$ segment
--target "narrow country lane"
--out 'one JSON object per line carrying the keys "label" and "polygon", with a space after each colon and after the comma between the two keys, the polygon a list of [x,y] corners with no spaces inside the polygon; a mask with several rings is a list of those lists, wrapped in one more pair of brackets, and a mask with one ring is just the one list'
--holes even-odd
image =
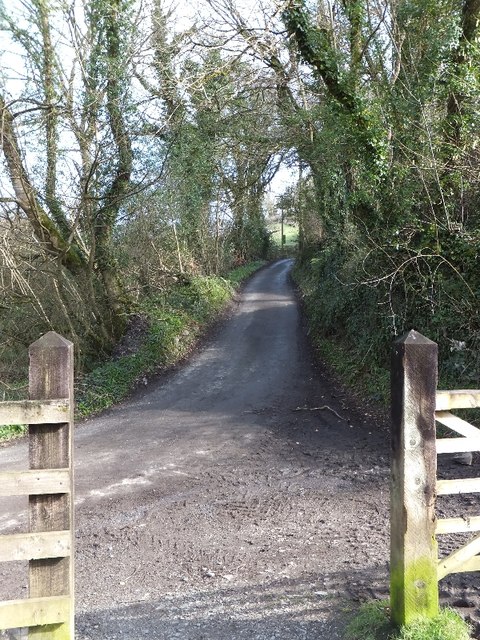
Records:
{"label": "narrow country lane", "polygon": [[[340,640],[346,613],[359,599],[386,592],[388,544],[388,436],[383,425],[376,424],[369,414],[358,410],[313,366],[289,275],[292,261],[282,260],[262,270],[247,284],[233,313],[194,357],[176,372],[151,383],[132,399],[99,417],[76,426],[76,530],[77,640],[151,639],[168,640]],[[26,596],[23,568],[1,566],[1,598]],[[0,531],[19,531],[26,524],[9,502],[0,502]],[[26,442],[0,449],[0,468],[18,467],[26,456]]]}

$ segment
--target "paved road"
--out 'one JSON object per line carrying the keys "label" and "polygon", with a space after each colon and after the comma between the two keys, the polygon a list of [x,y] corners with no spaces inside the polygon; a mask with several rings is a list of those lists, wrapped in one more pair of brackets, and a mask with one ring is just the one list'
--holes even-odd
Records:
{"label": "paved road", "polygon": [[[85,640],[156,638],[163,640],[274,640],[334,640],[341,637],[345,606],[349,607],[357,591],[386,587],[387,533],[386,526],[387,465],[385,436],[367,414],[356,411],[312,365],[289,275],[292,261],[282,260],[260,271],[247,285],[230,317],[190,361],[173,374],[153,381],[130,401],[76,428],[77,558],[78,639]],[[0,468],[20,467],[26,456],[25,442],[0,450]],[[17,566],[10,573],[0,569],[0,591],[8,589],[10,598],[26,592]],[[0,504],[0,529],[13,531],[26,525],[5,501]]]}

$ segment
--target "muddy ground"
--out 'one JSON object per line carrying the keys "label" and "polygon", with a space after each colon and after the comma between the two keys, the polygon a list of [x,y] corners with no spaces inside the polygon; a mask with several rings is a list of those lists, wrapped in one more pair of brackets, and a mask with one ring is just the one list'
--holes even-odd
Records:
{"label": "muddy ground", "polygon": [[[231,314],[190,361],[166,377],[152,380],[128,402],[76,427],[76,536],[77,640],[174,640],[340,640],[348,619],[362,600],[388,595],[388,564],[389,434],[386,420],[345,392],[313,358],[289,276],[291,261],[283,260],[259,272],[246,286]],[[459,606],[464,613],[476,620],[479,604],[475,573],[442,582],[443,598]],[[0,599],[26,595],[26,567],[0,565]],[[25,529],[25,515],[18,516],[18,503],[4,501],[0,503],[0,532]],[[0,468],[25,466],[26,442],[0,449]],[[447,463],[439,475],[479,475],[471,468]],[[460,514],[479,510],[476,497],[460,501]],[[438,506],[450,514],[454,504],[451,499]],[[442,550],[454,544],[447,539]]]}

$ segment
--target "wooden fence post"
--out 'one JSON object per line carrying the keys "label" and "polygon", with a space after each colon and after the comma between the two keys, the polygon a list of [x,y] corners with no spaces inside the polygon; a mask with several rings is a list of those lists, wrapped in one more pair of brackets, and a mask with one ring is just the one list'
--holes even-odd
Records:
{"label": "wooden fence post", "polygon": [[30,346],[29,392],[31,400],[68,399],[70,408],[67,422],[60,424],[29,425],[29,455],[30,469],[69,469],[70,493],[47,495],[29,495],[29,523],[31,532],[70,531],[70,557],[31,560],[29,564],[29,585],[30,597],[70,596],[70,609],[68,622],[59,624],[31,627],[28,637],[37,640],[74,640],[73,541],[73,403],[73,344],[54,332],[49,332]]}
{"label": "wooden fence post", "polygon": [[435,534],[436,465],[435,426],[435,405],[437,381],[438,345],[413,330],[394,343],[392,362],[392,451],[391,474],[391,554],[390,575],[391,613],[393,622],[398,625],[408,624],[416,618],[433,617],[438,613],[437,549]]}

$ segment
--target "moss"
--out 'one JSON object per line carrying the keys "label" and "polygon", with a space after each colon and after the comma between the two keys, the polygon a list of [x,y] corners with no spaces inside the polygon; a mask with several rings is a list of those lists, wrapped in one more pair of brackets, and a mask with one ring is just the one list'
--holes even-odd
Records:
{"label": "moss", "polygon": [[420,558],[408,564],[405,568],[392,566],[391,571],[391,585],[392,619],[398,625],[409,624],[418,618],[433,618],[439,614],[439,603],[437,573],[437,566],[435,561],[430,558]]}
{"label": "moss", "polygon": [[44,213],[39,213],[39,221],[42,228],[48,231],[49,239],[52,246],[57,250],[63,253],[63,262],[67,268],[74,272],[84,266],[85,262],[79,249],[74,245],[68,244],[61,235],[54,222]]}

